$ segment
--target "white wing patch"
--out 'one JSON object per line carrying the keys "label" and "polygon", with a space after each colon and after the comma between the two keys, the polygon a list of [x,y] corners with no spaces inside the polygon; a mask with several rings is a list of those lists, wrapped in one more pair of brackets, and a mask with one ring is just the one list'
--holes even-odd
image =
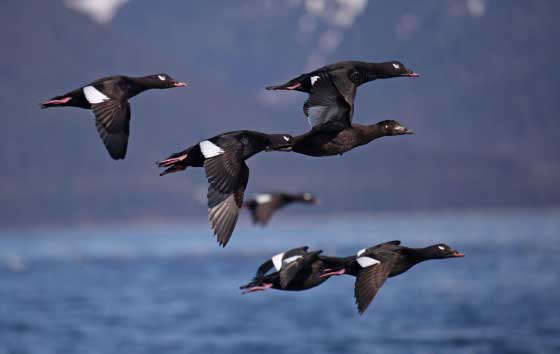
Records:
{"label": "white wing patch", "polygon": [[199,143],[199,146],[203,155],[205,158],[209,158],[217,156],[223,154],[225,151],[221,148],[213,143],[207,140],[206,140]]}
{"label": "white wing patch", "polygon": [[357,254],[358,257],[362,255],[366,250],[366,248],[359,250]]}
{"label": "white wing patch", "polygon": [[310,79],[312,87],[314,85],[316,81],[321,77],[318,76],[312,76]]}
{"label": "white wing patch", "polygon": [[362,268],[364,268],[372,266],[377,264],[381,262],[373,258],[367,257],[360,257],[356,259],[358,260],[357,261]]}
{"label": "white wing patch", "polygon": [[282,267],[283,261],[282,263],[282,259],[284,255],[284,253],[280,253],[272,257],[272,260],[273,264],[277,271],[280,271]]}
{"label": "white wing patch", "polygon": [[400,65],[398,64],[394,63],[392,64],[395,69],[399,69],[400,67]]}
{"label": "white wing patch", "polygon": [[109,100],[110,98],[92,86],[87,86],[83,88],[83,92],[87,100],[90,104],[95,104],[103,102]]}
{"label": "white wing patch", "polygon": [[255,197],[255,201],[259,204],[262,204],[270,202],[272,199],[272,195],[270,194],[260,194]]}
{"label": "white wing patch", "polygon": [[284,264],[288,264],[293,262],[303,257],[300,255],[295,255],[297,256],[293,256],[285,259],[283,261]]}
{"label": "white wing patch", "polygon": [[158,77],[161,81],[165,81],[166,79],[167,78],[163,75],[158,75]]}

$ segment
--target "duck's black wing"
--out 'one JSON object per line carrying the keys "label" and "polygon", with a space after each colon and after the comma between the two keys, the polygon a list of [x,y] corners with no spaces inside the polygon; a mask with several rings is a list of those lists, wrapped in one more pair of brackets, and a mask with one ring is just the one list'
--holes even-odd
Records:
{"label": "duck's black wing", "polygon": [[287,258],[285,263],[282,269],[279,273],[280,277],[280,284],[282,288],[286,288],[290,283],[297,275],[314,261],[318,258],[317,257],[321,251],[315,251],[302,255],[298,255]]}
{"label": "duck's black wing", "polygon": [[270,259],[265,262],[261,264],[257,270],[256,275],[256,277],[263,276],[271,269],[275,266],[274,265],[271,259]]}
{"label": "duck's black wing", "polygon": [[256,273],[256,277],[265,275],[268,271],[274,267],[281,267],[278,269],[275,270],[281,270],[283,266],[283,262],[284,260],[294,256],[302,256],[307,254],[308,246],[301,246],[303,247],[294,248],[282,253],[276,255],[262,264],[258,269]]}
{"label": "duck's black wing", "polygon": [[254,210],[253,215],[254,222],[263,226],[265,226],[270,220],[272,215],[273,215],[277,208],[274,202],[273,201],[265,203],[257,204]]}
{"label": "duck's black wing", "polygon": [[214,232],[220,245],[225,247],[229,240],[236,224],[238,217],[241,206],[242,208],[244,192],[248,183],[249,173],[248,167],[235,151],[229,151],[226,149],[224,153],[205,160],[204,165],[209,185],[208,188],[208,198],[209,218]]}
{"label": "duck's black wing", "polygon": [[98,103],[92,104],[92,110],[95,116],[95,124],[98,132],[110,155],[114,159],[124,159],[126,154],[129,136],[129,130],[131,113],[130,106],[127,100],[110,98]]}
{"label": "duck's black wing", "polygon": [[351,115],[352,109],[341,94],[334,83],[330,73],[323,73],[310,78],[312,85],[308,99],[304,104],[303,109],[304,113],[308,118],[309,123],[314,130],[323,131],[339,131],[351,126]]}
{"label": "duck's black wing", "polygon": [[389,275],[393,267],[398,256],[398,253],[382,250],[378,250],[374,255],[370,252],[365,252],[357,258],[357,262],[362,258],[369,258],[373,260],[375,264],[361,268],[357,275],[355,285],[355,298],[359,313],[363,314],[366,310]]}

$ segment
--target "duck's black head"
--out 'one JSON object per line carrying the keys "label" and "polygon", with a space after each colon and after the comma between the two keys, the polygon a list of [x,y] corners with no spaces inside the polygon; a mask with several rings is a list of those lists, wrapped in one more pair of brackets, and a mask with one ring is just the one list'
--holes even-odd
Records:
{"label": "duck's black head", "polygon": [[391,61],[389,62],[380,63],[375,66],[377,78],[381,79],[399,77],[419,77],[420,75],[416,73],[412,70],[407,68],[401,62],[397,61]]}
{"label": "duck's black head", "polygon": [[147,76],[142,78],[144,83],[151,88],[163,89],[179,87],[184,87],[188,85],[186,83],[177,81],[167,74],[163,73],[160,74]]}
{"label": "duck's black head", "polygon": [[440,244],[436,244],[428,247],[424,249],[425,256],[429,259],[442,259],[449,258],[464,257],[464,254],[456,250],[445,244],[441,243]]}
{"label": "duck's black head", "polygon": [[320,203],[321,202],[310,193],[306,192],[300,195],[301,201],[305,203],[311,204],[315,204],[316,205]]}
{"label": "duck's black head", "polygon": [[291,151],[294,144],[294,140],[292,136],[287,134],[268,134],[267,136],[268,140],[267,145],[265,149],[267,151]]}
{"label": "duck's black head", "polygon": [[414,132],[405,127],[397,121],[393,120],[386,120],[378,123],[377,124],[377,125],[385,136],[391,136],[409,134],[413,134]]}

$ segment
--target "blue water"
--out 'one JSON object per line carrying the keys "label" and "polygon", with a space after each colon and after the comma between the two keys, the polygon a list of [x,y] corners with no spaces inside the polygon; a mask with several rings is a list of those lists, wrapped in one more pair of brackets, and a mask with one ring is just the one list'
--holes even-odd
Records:
{"label": "blue water", "polygon": [[[228,248],[220,249],[210,235],[207,224],[121,226],[96,228],[48,229],[32,231],[2,231],[0,238],[0,354],[175,353],[431,353],[524,353],[560,353],[560,211],[507,213],[455,213],[366,215],[359,217],[336,216],[311,220],[294,220],[280,214],[267,229],[253,228],[242,220]],[[352,254],[358,249],[391,239],[400,239],[409,246],[422,246],[443,241],[468,254],[465,258],[426,262],[398,277],[388,280],[364,316],[357,315],[353,297],[353,277],[335,277],[317,288],[302,292],[282,292],[274,290],[241,296],[237,287],[249,281],[259,263],[276,253],[295,246],[308,245],[334,255]]]}

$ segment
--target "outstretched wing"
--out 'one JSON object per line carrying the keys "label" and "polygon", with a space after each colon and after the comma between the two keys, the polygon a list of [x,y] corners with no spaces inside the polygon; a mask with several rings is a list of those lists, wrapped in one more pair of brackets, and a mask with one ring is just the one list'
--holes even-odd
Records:
{"label": "outstretched wing", "polygon": [[268,271],[274,267],[274,265],[271,259],[268,260],[259,266],[256,273],[256,277],[265,275]]}
{"label": "outstretched wing", "polygon": [[125,100],[108,99],[98,103],[92,104],[92,110],[95,116],[95,124],[98,132],[109,153],[113,159],[124,159],[127,149],[129,134],[129,129],[131,112],[129,103]]}
{"label": "outstretched wing", "polygon": [[271,217],[276,209],[272,202],[268,202],[268,203],[259,204],[255,207],[253,216],[256,223],[259,223],[264,226],[265,225],[269,222]]}
{"label": "outstretched wing", "polygon": [[226,151],[225,153],[205,160],[204,165],[209,185],[208,188],[208,197],[209,219],[211,223],[213,231],[217,238],[218,242],[221,246],[225,247],[229,240],[236,224],[243,201],[243,196],[247,185],[249,174],[249,170],[244,161],[238,158],[234,153]]}
{"label": "outstretched wing", "polygon": [[[284,264],[284,260],[288,260],[292,257],[297,256],[303,256],[307,254],[308,246],[303,246],[301,247],[294,248],[282,253],[275,255],[270,259],[265,262],[259,267],[257,271],[256,276],[261,276],[266,274],[270,270],[274,267],[278,271],[283,269]],[[296,257],[292,259],[297,259]]]}
{"label": "outstretched wing", "polygon": [[[280,277],[280,284],[282,288],[286,288],[295,277],[304,269],[315,260],[316,260],[318,255],[322,251],[316,251],[303,255],[292,256],[286,259],[284,265],[282,269],[279,273]],[[290,262],[290,258],[294,260]]]}
{"label": "outstretched wing", "polygon": [[303,107],[304,113],[308,118],[309,124],[315,129],[323,131],[339,131],[351,126],[351,108],[339,91],[333,81],[331,76],[327,73],[322,73],[311,77],[312,86],[310,91],[310,95]]}
{"label": "outstretched wing", "polygon": [[[381,252],[375,254],[374,258],[367,254],[362,255],[358,259],[358,263],[362,257],[378,262],[360,269],[356,278],[355,287],[355,298],[359,313],[363,314],[370,304],[389,275],[397,257],[397,254],[390,252]],[[367,264],[367,260],[363,263]]]}

